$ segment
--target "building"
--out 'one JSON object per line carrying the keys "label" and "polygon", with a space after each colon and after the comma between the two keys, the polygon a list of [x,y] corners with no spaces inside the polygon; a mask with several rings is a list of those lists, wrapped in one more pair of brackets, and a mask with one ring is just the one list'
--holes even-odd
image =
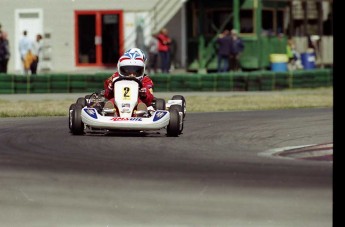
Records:
{"label": "building", "polygon": [[[172,68],[181,68],[192,71],[204,70],[211,71],[216,69],[215,37],[225,28],[229,29],[236,28],[240,33],[240,37],[244,39],[246,47],[241,60],[242,68],[251,70],[268,68],[269,62],[269,54],[273,52],[285,52],[286,37],[293,37],[300,52],[305,51],[308,47],[308,37],[312,36],[318,39],[317,43],[319,53],[318,66],[333,65],[333,0],[327,0],[63,0],[1,0],[0,19],[3,29],[8,32],[12,56],[9,63],[9,72],[20,72],[21,66],[18,49],[18,43],[23,31],[28,30],[30,38],[34,38],[37,33],[43,34],[44,46],[43,56],[40,60],[41,71],[63,72],[80,71],[86,72],[108,68],[112,69],[116,67],[117,58],[127,49],[134,46],[144,49],[152,33],[157,31],[164,27],[168,28],[170,37],[174,40],[172,47]],[[280,34],[284,34],[284,39],[280,40]]]}
{"label": "building", "polygon": [[75,71],[89,69],[102,69],[108,67],[115,68],[118,57],[127,49],[135,46],[143,48],[151,34],[164,27],[181,8],[184,1],[176,0],[83,0],[1,0],[0,21],[2,27],[8,34],[11,51],[11,58],[9,64],[9,72],[21,72],[21,63],[18,48],[18,44],[24,30],[28,30],[28,36],[33,40],[37,34],[42,34],[44,43],[43,54],[40,64],[41,71],[52,71],[56,72]]}

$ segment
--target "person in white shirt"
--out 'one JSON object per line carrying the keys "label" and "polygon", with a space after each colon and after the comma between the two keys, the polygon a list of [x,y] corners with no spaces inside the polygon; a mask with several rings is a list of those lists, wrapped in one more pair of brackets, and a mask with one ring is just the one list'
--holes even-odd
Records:
{"label": "person in white shirt", "polygon": [[20,55],[23,65],[24,70],[24,74],[28,74],[29,72],[30,67],[27,67],[28,64],[26,63],[27,59],[27,56],[29,52],[31,52],[32,47],[32,43],[31,39],[27,36],[27,30],[23,31],[23,36],[20,40],[19,43],[19,49]]}
{"label": "person in white shirt", "polygon": [[36,35],[36,40],[32,45],[32,54],[35,56],[33,61],[30,66],[31,74],[37,74],[37,69],[40,55],[42,48],[42,36],[39,34]]}

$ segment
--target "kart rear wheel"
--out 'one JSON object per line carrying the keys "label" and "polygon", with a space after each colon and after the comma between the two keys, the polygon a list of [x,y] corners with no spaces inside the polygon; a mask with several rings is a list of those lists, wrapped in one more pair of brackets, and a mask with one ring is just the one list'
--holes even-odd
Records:
{"label": "kart rear wheel", "polygon": [[173,108],[169,110],[170,114],[170,118],[169,123],[167,127],[167,136],[170,137],[178,137],[180,130],[180,119],[179,114],[177,110]]}
{"label": "kart rear wheel", "polygon": [[[169,109],[170,110],[177,110],[178,112],[182,112],[183,114],[183,111],[182,106],[178,105],[171,105]],[[182,116],[182,121],[181,123],[181,118],[179,122],[181,124],[183,124],[178,126],[180,127],[181,126],[181,128],[179,128],[179,135],[180,134],[182,133],[184,126],[184,122],[183,122],[184,120]]]}
{"label": "kart rear wheel", "polygon": [[79,97],[76,102],[76,104],[81,104],[82,106],[83,107],[87,105],[86,98],[84,97]]}
{"label": "kart rear wheel", "polygon": [[71,120],[71,131],[73,135],[82,135],[84,132],[84,124],[81,119],[81,113],[83,106],[80,104],[76,104],[73,110],[72,109]]}
{"label": "kart rear wheel", "polygon": [[68,119],[69,129],[71,133],[72,123],[72,111],[75,107],[76,103],[74,103],[70,105],[69,110],[69,121]]}
{"label": "kart rear wheel", "polygon": [[183,118],[185,118],[186,112],[186,101],[184,97],[185,96],[179,95],[174,95],[172,98],[172,100],[182,100]]}
{"label": "kart rear wheel", "polygon": [[160,98],[156,98],[155,103],[155,109],[158,110],[166,110],[166,103],[164,99]]}

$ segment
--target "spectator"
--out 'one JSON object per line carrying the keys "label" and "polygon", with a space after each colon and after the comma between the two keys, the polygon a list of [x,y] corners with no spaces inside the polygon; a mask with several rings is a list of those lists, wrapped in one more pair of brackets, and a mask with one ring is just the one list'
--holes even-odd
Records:
{"label": "spectator", "polygon": [[0,31],[0,73],[7,73],[7,67],[10,56],[9,43],[8,39],[7,38],[7,33],[4,31]]}
{"label": "spectator", "polygon": [[21,60],[23,64],[23,68],[24,74],[28,74],[30,69],[30,66],[33,60],[31,51],[32,47],[32,42],[27,36],[27,30],[23,31],[23,37],[20,39],[19,44],[19,49]]}
{"label": "spectator", "polygon": [[296,58],[295,51],[295,44],[292,38],[289,38],[287,42],[287,54],[289,61],[290,62],[294,60],[296,60],[297,56]]}
{"label": "spectator", "polygon": [[148,44],[148,50],[149,54],[148,73],[151,74],[152,69],[154,73],[157,73],[158,54],[158,43],[157,34],[152,34],[152,36]]}
{"label": "spectator", "polygon": [[234,29],[232,29],[231,32],[231,44],[232,42],[230,53],[230,62],[231,70],[236,71],[240,70],[240,64],[239,59],[240,61],[240,56],[244,49],[244,45],[242,40],[238,37],[237,31]]}
{"label": "spectator", "polygon": [[229,30],[225,29],[221,34],[220,33],[216,41],[218,45],[218,72],[225,72],[229,71],[229,57],[231,45],[231,41],[230,34]]}
{"label": "spectator", "polygon": [[34,56],[34,58],[30,66],[31,74],[37,74],[37,68],[39,60],[39,57],[42,50],[42,36],[39,34],[36,35],[36,40],[37,41],[33,42],[32,53]]}
{"label": "spectator", "polygon": [[288,61],[288,69],[291,70],[300,69],[304,67],[301,64],[300,58],[300,54],[297,52],[295,44],[293,38],[289,38],[287,42],[287,48],[286,46],[287,51]]}
{"label": "spectator", "polygon": [[315,58],[315,62],[320,62],[321,55],[319,45],[320,40],[320,36],[316,35],[308,35],[308,47],[307,52],[310,53],[314,53],[316,60]]}
{"label": "spectator", "polygon": [[168,35],[168,30],[165,28],[163,28],[158,35],[157,38],[159,42],[158,43],[158,49],[160,57],[161,65],[161,69],[162,73],[169,73],[170,65],[170,55],[169,44],[171,43],[171,39],[170,38]]}
{"label": "spectator", "polygon": [[28,72],[32,72],[31,71],[30,69],[33,62],[36,58],[32,53],[31,49],[30,48],[25,56],[23,64],[24,68],[25,71],[24,71],[26,75],[30,73]]}

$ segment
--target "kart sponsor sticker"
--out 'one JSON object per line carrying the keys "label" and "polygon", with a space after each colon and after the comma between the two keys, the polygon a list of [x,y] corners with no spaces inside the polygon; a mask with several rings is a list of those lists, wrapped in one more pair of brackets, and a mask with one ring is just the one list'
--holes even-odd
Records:
{"label": "kart sponsor sticker", "polygon": [[96,110],[92,108],[85,108],[84,111],[90,116],[95,119],[97,119],[97,117]]}
{"label": "kart sponsor sticker", "polygon": [[121,111],[121,113],[131,113],[131,110],[128,108],[123,108]]}
{"label": "kart sponsor sticker", "polygon": [[156,111],[155,115],[153,119],[153,121],[157,121],[164,117],[165,116],[167,112],[165,111]]}
{"label": "kart sponsor sticker", "polygon": [[130,103],[122,103],[121,107],[122,106],[121,114],[122,113],[130,113],[131,111],[130,107]]}
{"label": "kart sponsor sticker", "polygon": [[142,118],[132,117],[115,117],[110,120],[114,121],[142,121]]}

